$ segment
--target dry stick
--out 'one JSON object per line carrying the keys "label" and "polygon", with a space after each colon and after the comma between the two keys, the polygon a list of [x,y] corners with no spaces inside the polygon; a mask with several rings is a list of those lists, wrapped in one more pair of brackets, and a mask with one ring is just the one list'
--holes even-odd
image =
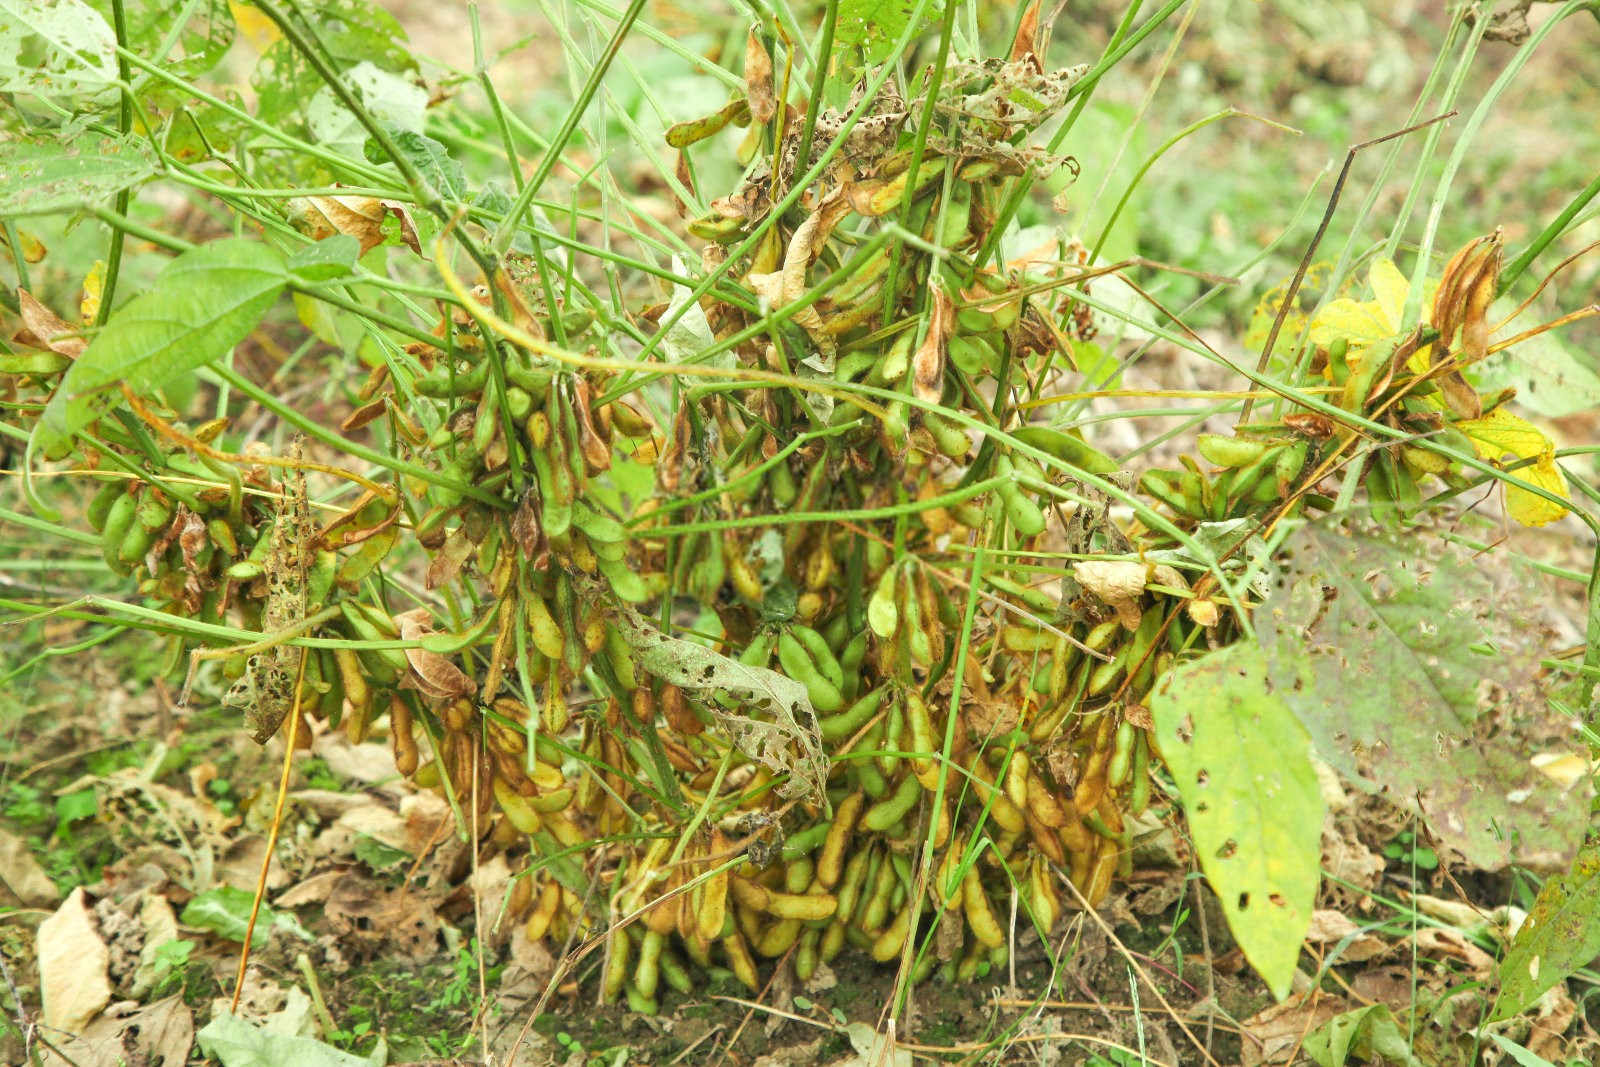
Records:
{"label": "dry stick", "polygon": [[1588,253],[1600,247],[1600,240],[1587,245],[1560,262],[1542,279],[1531,293],[1511,312],[1500,322],[1491,329],[1490,333],[1497,332],[1519,316],[1540,294],[1550,283],[1560,271]]}
{"label": "dry stick", "polygon": [[257,885],[240,955],[235,987],[229,1013],[237,1014],[259,911],[264,899],[269,871],[285,808],[294,752],[298,738],[304,677],[308,655],[302,652],[297,673],[294,698],[289,716],[290,724],[282,770],[267,845],[259,873]]}
{"label": "dry stick", "polygon": [[228,452],[214,448],[159,417],[128,386],[122,385],[123,396],[136,415],[159,434],[192,451],[217,461],[238,465],[279,467],[300,470],[310,470],[331,475],[355,483],[387,500],[397,496],[397,491],[351,471],[309,460],[295,460],[267,455],[248,455]]}
{"label": "dry stick", "polygon": [[[1257,365],[1256,374],[1264,374],[1279,334],[1309,268],[1316,250],[1328,229],[1356,155],[1360,151],[1406,135],[1453,117],[1457,112],[1454,110],[1354,146],[1349,150],[1316,233],[1311,241],[1281,302]],[[1253,399],[1247,399],[1240,413],[1239,424],[1247,421],[1253,406]]]}

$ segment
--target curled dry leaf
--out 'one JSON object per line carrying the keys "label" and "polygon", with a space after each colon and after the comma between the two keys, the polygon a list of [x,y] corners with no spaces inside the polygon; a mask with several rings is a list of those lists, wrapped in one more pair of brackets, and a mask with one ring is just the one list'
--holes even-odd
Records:
{"label": "curled dry leaf", "polygon": [[[405,653],[421,690],[434,699],[447,699],[471,694],[477,689],[472,679],[442,654],[420,648],[409,648]],[[392,617],[402,638],[408,641],[419,640],[433,632],[429,624],[430,614],[426,609],[418,608]]]}
{"label": "curled dry leaf", "polygon": [[87,343],[81,336],[77,336],[78,331],[31,295],[26,289],[18,287],[16,291],[20,307],[20,314],[23,324],[38,344],[59,355],[74,359],[87,347]]}
{"label": "curled dry leaf", "polygon": [[772,119],[776,112],[772,59],[753,28],[748,33],[744,72],[746,92],[751,118],[758,124],[764,125]]}
{"label": "curled dry leaf", "polygon": [[362,255],[383,242],[382,224],[386,215],[392,214],[399,220],[402,239],[413,252],[421,254],[420,243],[414,222],[406,205],[398,201],[361,196],[329,195],[302,198],[294,202],[295,222],[300,229],[316,241],[338,234],[354,236],[359,242]]}
{"label": "curled dry leaf", "polygon": [[912,357],[913,385],[918,398],[929,403],[938,403],[942,387],[947,344],[954,325],[954,311],[952,298],[935,276],[930,277],[931,316],[926,335]]}
{"label": "curled dry leaf", "polygon": [[[1151,565],[1134,561],[1084,561],[1074,564],[1074,577],[1083,587],[1115,610],[1124,627],[1130,630],[1137,629],[1141,615],[1138,601],[1149,582],[1178,589],[1188,589],[1188,583],[1176,569],[1166,564]],[[1190,615],[1202,625],[1215,625],[1217,608],[1208,601],[1190,601]],[[1206,604],[1211,608],[1209,614],[1205,609]],[[1203,621],[1207,617],[1212,618],[1210,623]]]}
{"label": "curled dry leaf", "polygon": [[[747,280],[760,298],[774,308],[785,306],[805,296],[807,286],[807,271],[836,226],[852,209],[840,186],[823,197],[816,209],[796,228],[786,249],[781,269],[775,272],[749,274]],[[794,312],[792,318],[812,339],[826,355],[836,351],[835,342],[826,329],[823,318],[813,305]]]}
{"label": "curled dry leaf", "polygon": [[573,407],[579,431],[579,447],[591,473],[609,469],[611,465],[611,447],[607,435],[603,434],[597,426],[591,406],[592,396],[589,384],[581,377],[573,379]]}

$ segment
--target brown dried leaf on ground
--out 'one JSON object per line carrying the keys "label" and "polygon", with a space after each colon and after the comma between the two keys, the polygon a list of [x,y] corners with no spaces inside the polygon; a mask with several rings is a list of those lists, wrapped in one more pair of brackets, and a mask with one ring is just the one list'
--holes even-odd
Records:
{"label": "brown dried leaf on ground", "polygon": [[1355,1006],[1343,999],[1314,991],[1309,994],[1296,995],[1281,1004],[1273,1005],[1241,1022],[1242,1045],[1241,1060],[1243,1067],[1265,1067],[1269,1065],[1297,1062],[1299,1050],[1306,1036],[1335,1016]]}
{"label": "brown dried leaf on ground", "polygon": [[1496,965],[1494,958],[1469,940],[1461,931],[1451,928],[1428,927],[1417,931],[1413,939],[1420,954],[1432,958],[1444,958],[1452,960],[1461,965],[1477,980],[1486,981],[1493,975]]}
{"label": "brown dried leaf on ground", "polygon": [[108,976],[110,952],[98,929],[82,887],[77,887],[54,913],[40,925],[37,934],[37,952],[44,1025],[59,1032],[70,1034],[81,1034],[90,1022],[110,1001],[112,991]]}
{"label": "brown dried leaf on ground", "polygon": [[1306,939],[1309,944],[1320,946],[1326,951],[1331,951],[1347,938],[1351,939],[1339,952],[1336,963],[1358,963],[1380,956],[1389,950],[1390,945],[1380,938],[1369,933],[1363,933],[1360,925],[1341,912],[1329,909],[1318,909],[1313,912]]}
{"label": "brown dried leaf on ground", "polygon": [[[254,893],[259,879],[263,860],[267,857],[267,841],[262,835],[251,834],[238,837],[230,842],[217,860],[215,879],[216,885],[225,885]],[[275,854],[268,863],[267,886],[268,890],[276,890],[288,884],[290,877]]]}
{"label": "brown dried leaf on ground", "polygon": [[388,890],[364,877],[353,873],[345,875],[332,889],[325,904],[325,915],[333,932],[358,953],[395,953],[412,960],[425,960],[437,954],[441,923],[430,904],[417,893],[404,890]]}
{"label": "brown dried leaf on ground", "polygon": [[60,897],[59,890],[33,856],[27,843],[9,832],[0,830],[0,906],[10,907],[41,908],[55,904]]}
{"label": "brown dried leaf on ground", "polygon": [[141,1008],[131,1001],[119,1002],[98,1018],[81,1034],[55,1043],[67,1060],[47,1052],[44,1062],[52,1067],[70,1062],[77,1067],[125,1067],[130,1064],[145,1067],[182,1067],[187,1063],[194,1036],[193,1014],[178,994]]}

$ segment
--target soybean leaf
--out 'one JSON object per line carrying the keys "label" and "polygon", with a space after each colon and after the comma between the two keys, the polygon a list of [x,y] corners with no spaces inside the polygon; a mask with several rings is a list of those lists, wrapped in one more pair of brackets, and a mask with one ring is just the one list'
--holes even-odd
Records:
{"label": "soybean leaf", "polygon": [[[440,142],[425,135],[391,125],[388,131],[397,149],[412,165],[427,184],[447,199],[458,201],[467,200],[467,187],[462,165],[449,155],[447,148]],[[388,162],[388,157],[376,142],[369,140],[366,144],[366,155],[369,161],[379,163]]]}
{"label": "soybean leaf", "polygon": [[[916,6],[914,0],[840,0],[837,17],[836,40],[839,44],[860,46],[866,65],[881,63],[887,59],[895,43],[904,31]],[[940,0],[927,5],[924,15],[924,24],[939,16],[942,7]]]}
{"label": "soybean leaf", "polygon": [[1566,865],[1581,840],[1584,826],[1569,813],[1586,805],[1592,787],[1586,782],[1566,792],[1522,755],[1565,731],[1563,723],[1548,719],[1538,681],[1543,630],[1529,623],[1541,614],[1510,563],[1499,559],[1495,571],[1459,557],[1446,544],[1415,529],[1403,537],[1318,522],[1303,527],[1284,541],[1275,589],[1254,620],[1279,691],[1312,735],[1315,751],[1351,781],[1414,811],[1427,822],[1437,839],[1482,869],[1500,869],[1513,860],[1542,867]]}
{"label": "soybean leaf", "polygon": [[98,93],[116,80],[115,35],[106,19],[81,0],[0,0],[0,92],[18,92],[55,97]]}
{"label": "soybean leaf", "polygon": [[[414,71],[416,67],[404,30],[395,18],[370,0],[327,0],[314,6],[301,4],[289,17],[305,26],[307,17],[337,69],[345,70],[367,61],[386,71]],[[279,38],[262,57],[250,78],[259,98],[258,118],[273,124],[307,106],[322,87],[322,80],[287,39]]]}
{"label": "soybean leaf", "polygon": [[[222,886],[197,894],[185,907],[179,919],[187,926],[212,932],[225,939],[242,943],[245,939],[254,898],[251,893],[229,886]],[[266,943],[278,913],[268,905],[262,904],[253,934],[252,948],[261,949]]]}
{"label": "soybean leaf", "polygon": [[385,1040],[380,1036],[374,1049],[365,1056],[342,1051],[313,1038],[269,1030],[231,1014],[219,1012],[195,1037],[200,1049],[224,1067],[281,1067],[292,1064],[296,1067],[384,1067],[390,1057]]}
{"label": "soybean leaf", "polygon": [[360,241],[353,235],[339,233],[314,242],[297,251],[287,262],[287,269],[296,276],[311,283],[351,275],[362,250]]}
{"label": "soybean leaf", "polygon": [[1161,751],[1179,789],[1201,867],[1217,893],[1231,929],[1245,955],[1280,1000],[1288,994],[1319,883],[1323,803],[1309,755],[1309,737],[1268,678],[1266,660],[1255,645],[1239,643],[1177,668],[1152,695],[1151,707]]}
{"label": "soybean leaf", "polygon": [[1307,1037],[1304,1043],[1304,1052],[1321,1067],[1344,1067],[1355,1057],[1356,1062],[1378,1061],[1398,1067],[1424,1067],[1411,1050],[1406,1036],[1386,1005],[1374,1004],[1337,1015]]}
{"label": "soybean leaf", "polygon": [[[162,65],[168,72],[190,79],[215,67],[231,46],[235,35],[235,21],[227,0],[124,0],[124,12],[127,23],[129,49]],[[112,17],[112,0],[92,0],[93,5],[109,23]],[[188,17],[178,21],[187,11]]]}
{"label": "soybean leaf", "polygon": [[[1466,370],[1466,377],[1481,391],[1490,392],[1507,387],[1516,388],[1518,406],[1534,414],[1549,417],[1562,417],[1600,406],[1600,375],[1554,331],[1526,339],[1513,347],[1490,356]],[[1534,324],[1527,315],[1505,325],[1504,332],[1508,334],[1519,332]],[[1502,319],[1513,307],[1512,300],[1497,302],[1490,314],[1491,321]]]}
{"label": "soybean leaf", "polygon": [[1528,916],[1513,938],[1500,967],[1501,989],[1491,1022],[1506,1019],[1528,1008],[1546,991],[1600,954],[1600,846],[1591,846],[1581,851],[1568,872],[1545,883]]}
{"label": "soybean leaf", "polygon": [[69,148],[57,143],[12,142],[0,145],[0,216],[12,218],[74,210],[110,196],[147,178],[157,167],[145,143],[141,139],[87,138]]}
{"label": "soybean leaf", "polygon": [[120,400],[120,393],[113,387],[124,383],[136,393],[149,391],[176,377],[222,357],[249,334],[289,281],[282,254],[270,246],[243,238],[228,238],[195,248],[177,257],[160,273],[151,287],[114,312],[107,326],[74,363],[51,398],[35,431],[35,443],[49,455]]}
{"label": "soybean leaf", "polygon": [[[693,642],[667,636],[632,610],[620,605],[610,619],[635,654],[639,666],[650,675],[677,686],[701,702],[741,752],[788,779],[777,787],[781,795],[824,804],[829,760],[823,752],[815,713],[803,684],[770,669],[747,665]],[[719,697],[731,698],[731,709],[717,702]]]}

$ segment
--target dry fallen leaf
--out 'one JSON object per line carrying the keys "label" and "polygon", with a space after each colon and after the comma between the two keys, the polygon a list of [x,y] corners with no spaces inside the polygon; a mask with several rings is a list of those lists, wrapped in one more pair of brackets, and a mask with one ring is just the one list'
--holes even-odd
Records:
{"label": "dry fallen leaf", "polygon": [[56,1056],[47,1051],[44,1062],[49,1067],[71,1063],[75,1067],[123,1067],[132,1063],[151,1067],[182,1067],[187,1062],[194,1038],[193,1015],[178,994],[141,1008],[129,1001],[120,1002],[92,1022],[83,1033],[54,1043],[63,1056]]}
{"label": "dry fallen leaf", "polygon": [[1305,1037],[1324,1023],[1353,1006],[1342,999],[1314,991],[1308,995],[1296,995],[1281,1004],[1272,1005],[1240,1023],[1242,1036],[1241,1061],[1244,1067],[1257,1067],[1294,1062]]}
{"label": "dry fallen leaf", "polygon": [[110,1000],[112,990],[108,977],[109,951],[97,928],[82,887],[76,887],[54,914],[40,925],[37,934],[37,950],[44,1025],[57,1031],[69,1034],[80,1034]]}
{"label": "dry fallen leaf", "polygon": [[[0,905],[12,903],[29,908],[49,907],[59,899],[59,890],[35,859],[25,840],[0,829]],[[6,900],[8,894],[13,901]]]}
{"label": "dry fallen leaf", "polygon": [[1348,937],[1350,941],[1339,951],[1338,962],[1344,963],[1362,962],[1383,955],[1390,947],[1385,941],[1369,933],[1361,933],[1361,926],[1340,911],[1328,909],[1314,910],[1306,938],[1309,943],[1328,946],[1330,950]]}

